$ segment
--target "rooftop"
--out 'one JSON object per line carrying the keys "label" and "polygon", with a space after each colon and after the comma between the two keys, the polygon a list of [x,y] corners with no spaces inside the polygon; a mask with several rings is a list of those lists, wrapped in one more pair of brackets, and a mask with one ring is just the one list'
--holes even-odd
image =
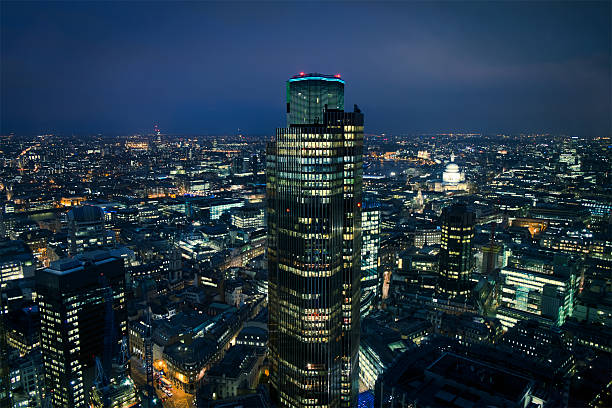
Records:
{"label": "rooftop", "polygon": [[445,353],[441,357],[428,367],[427,372],[441,377],[445,380],[450,380],[456,383],[487,393],[493,390],[498,395],[509,401],[516,402],[521,401],[530,385],[530,380],[500,368],[488,365],[481,362],[451,353]]}
{"label": "rooftop", "polygon": [[308,73],[300,72],[300,73],[291,77],[287,82],[293,82],[310,80],[331,81],[335,82],[339,82],[343,84],[346,82],[340,78],[340,74],[330,75],[323,74],[319,73]]}
{"label": "rooftop", "polygon": [[8,262],[12,262],[16,260],[22,261],[31,260],[33,257],[32,252],[29,248],[23,241],[19,240],[5,240],[0,242],[0,263]]}

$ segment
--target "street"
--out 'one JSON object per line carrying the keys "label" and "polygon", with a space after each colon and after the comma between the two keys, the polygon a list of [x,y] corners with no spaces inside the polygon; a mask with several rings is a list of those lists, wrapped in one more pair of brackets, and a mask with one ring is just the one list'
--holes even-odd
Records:
{"label": "street", "polygon": [[[193,401],[194,399],[193,395],[185,393],[181,390],[174,387],[171,389],[173,396],[168,398],[163,391],[156,386],[155,388],[158,398],[163,401],[163,406],[166,408],[195,408]],[[130,371],[133,380],[137,386],[142,386],[146,384],[146,375],[142,366],[142,364],[138,359],[132,358],[130,360]]]}

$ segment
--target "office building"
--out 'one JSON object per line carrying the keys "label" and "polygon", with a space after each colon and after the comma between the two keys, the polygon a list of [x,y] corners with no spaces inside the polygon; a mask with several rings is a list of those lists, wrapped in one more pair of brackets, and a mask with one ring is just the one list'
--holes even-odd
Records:
{"label": "office building", "polygon": [[414,248],[408,249],[399,253],[397,263],[397,269],[392,276],[393,285],[397,286],[397,290],[407,293],[414,293],[424,291],[430,291],[431,294],[435,288],[438,277],[438,255],[435,247],[426,247],[422,249]]}
{"label": "office building", "polygon": [[256,388],[265,354],[265,348],[260,348],[244,345],[236,345],[228,350],[222,359],[207,371],[207,380],[212,392],[213,399],[222,399],[229,398],[254,391]]}
{"label": "office building", "polygon": [[552,266],[552,272],[549,268],[538,271],[537,264],[517,264],[513,262],[510,266],[501,269],[500,276],[502,280],[501,299],[496,316],[501,321],[504,328],[509,328],[523,320],[534,320],[549,325],[561,326],[573,314],[580,273],[580,263],[568,256],[557,254],[547,267]]}
{"label": "office building", "polygon": [[441,219],[442,231],[437,292],[440,296],[451,298],[469,295],[471,286],[470,278],[473,266],[472,253],[472,241],[474,237],[475,214],[467,209],[465,205],[455,204],[443,209]]}
{"label": "office building", "polygon": [[[511,369],[502,365],[492,364],[484,358],[476,358],[450,352],[445,352],[434,360],[436,352],[423,353],[418,351],[403,354],[379,379],[376,385],[375,394],[376,407],[389,408],[394,406],[443,407],[486,407],[493,406],[500,407],[525,408],[532,406],[543,406],[534,404],[538,400],[534,388],[539,384],[519,371]],[[412,381],[407,381],[407,376]]]}
{"label": "office building", "polygon": [[245,202],[243,200],[235,199],[219,199],[215,200],[211,203],[209,208],[210,220],[217,220],[225,213],[230,211],[235,208],[239,208],[244,206]]}
{"label": "office building", "polygon": [[86,206],[75,207],[68,211],[68,222],[69,230],[70,252],[72,255],[82,252],[95,249],[113,244],[115,240],[112,232],[105,229],[105,218],[104,211],[98,206]]}
{"label": "office building", "polygon": [[311,74],[301,73],[293,77],[287,82],[287,126],[298,125],[305,125],[322,124],[325,110],[344,110],[344,82],[339,75],[332,76],[315,73]]}
{"label": "office building", "polygon": [[268,145],[267,152],[269,307],[269,337],[271,397],[281,407],[352,407],[356,405],[358,385],[359,311],[360,302],[363,115],[357,108],[351,113],[342,111],[344,82],[339,77],[310,74],[293,77],[288,82],[288,128],[277,129],[276,140]]}
{"label": "office building", "polygon": [[51,395],[51,402],[55,408],[65,407],[77,408],[86,406],[85,390],[91,389],[93,374],[94,358],[99,357],[104,363],[105,370],[110,370],[111,356],[118,351],[122,337],[126,335],[127,317],[124,288],[125,284],[123,260],[112,257],[105,251],[86,252],[76,258],[68,258],[53,262],[49,268],[36,272],[36,287],[40,312],[40,338],[45,376],[45,388]]}
{"label": "office building", "polygon": [[142,406],[136,390],[135,384],[130,377],[126,375],[122,375],[117,378],[113,378],[107,386],[103,387],[94,387],[91,391],[90,402],[90,408],[125,408],[138,407]]}
{"label": "office building", "polygon": [[379,296],[380,280],[378,273],[378,255],[380,243],[380,219],[381,215],[380,206],[375,200],[364,200],[364,204],[362,208],[362,250],[361,255],[362,259],[361,266],[361,281],[362,301],[365,301],[370,306],[375,297]]}
{"label": "office building", "polygon": [[243,229],[257,228],[264,227],[264,209],[257,207],[245,207],[237,210],[231,214],[231,222],[236,228]]}
{"label": "office building", "polygon": [[0,285],[6,288],[8,281],[25,278],[34,277],[35,263],[34,258],[31,250],[22,240],[2,240],[0,243]]}

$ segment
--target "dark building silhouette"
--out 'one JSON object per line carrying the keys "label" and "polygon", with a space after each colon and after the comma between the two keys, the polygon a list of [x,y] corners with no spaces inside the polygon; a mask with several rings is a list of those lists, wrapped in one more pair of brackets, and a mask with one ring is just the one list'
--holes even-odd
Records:
{"label": "dark building silhouette", "polygon": [[437,287],[438,295],[450,298],[469,295],[471,287],[470,278],[473,266],[472,251],[472,243],[474,236],[475,214],[467,209],[465,205],[459,204],[454,204],[443,209],[441,218],[442,230],[439,264],[439,275]]}
{"label": "dark building silhouette", "polygon": [[[293,77],[288,82],[288,128],[277,129],[276,138],[267,148],[268,244],[269,288],[269,345],[271,364],[271,397],[280,407],[352,407],[356,405],[358,386],[359,311],[361,266],[361,236],[363,115],[356,107],[353,113],[343,112],[343,81],[338,77],[310,74]],[[295,110],[303,112],[294,117]],[[332,110],[329,101],[335,101]],[[296,99],[301,101],[296,107]]]}
{"label": "dark building silhouette", "polygon": [[125,277],[123,260],[111,256],[105,251],[95,251],[82,254],[75,258],[68,258],[53,262],[50,267],[36,272],[36,288],[40,313],[40,337],[45,375],[45,388],[51,395],[51,402],[55,408],[86,407],[86,395],[91,385],[95,356],[104,361],[105,370],[110,370],[110,357],[117,352],[122,338],[127,334],[127,317],[125,297]]}
{"label": "dark building silhouette", "polygon": [[69,235],[70,253],[73,255],[80,252],[97,249],[97,248],[110,245],[114,243],[113,234],[105,229],[105,217],[104,212],[100,207],[94,206],[87,205],[83,206],[75,207],[68,211],[68,221]]}

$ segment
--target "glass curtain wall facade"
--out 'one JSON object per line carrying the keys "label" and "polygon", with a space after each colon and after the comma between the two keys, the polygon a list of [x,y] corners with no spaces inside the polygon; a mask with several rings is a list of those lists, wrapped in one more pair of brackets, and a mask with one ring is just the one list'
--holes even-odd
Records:
{"label": "glass curtain wall facade", "polygon": [[288,128],[277,129],[276,140],[267,146],[268,257],[269,277],[269,345],[271,364],[270,382],[272,398],[280,407],[355,407],[358,389],[359,313],[361,257],[361,215],[363,116],[357,108],[353,113],[328,109],[323,114],[322,124],[289,124]]}
{"label": "glass curtain wall facade", "polygon": [[361,280],[362,302],[362,310],[368,309],[379,293],[380,281],[378,274],[378,257],[380,242],[380,204],[374,199],[365,198],[362,210],[362,276]]}
{"label": "glass curtain wall facade", "polygon": [[450,298],[470,295],[471,286],[470,280],[473,263],[472,254],[472,243],[474,236],[475,214],[467,209],[465,205],[455,204],[443,209],[442,214],[442,229],[439,268],[439,275],[437,293],[442,296]]}
{"label": "glass curtain wall facade", "polygon": [[301,74],[290,78],[287,82],[287,126],[300,124],[304,125],[323,124],[323,116],[325,109],[344,110],[344,81],[339,78],[339,76],[333,76],[314,73],[310,74]]}

